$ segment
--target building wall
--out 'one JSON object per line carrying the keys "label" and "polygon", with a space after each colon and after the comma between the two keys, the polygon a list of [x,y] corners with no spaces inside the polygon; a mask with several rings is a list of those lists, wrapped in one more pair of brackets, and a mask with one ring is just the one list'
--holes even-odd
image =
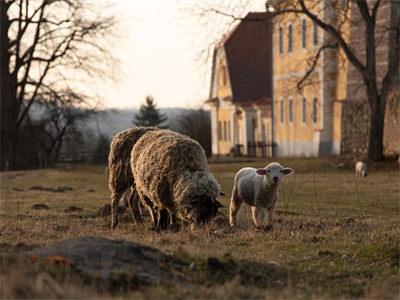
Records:
{"label": "building wall", "polygon": [[232,122],[231,115],[231,111],[230,109],[226,109],[220,108],[219,111],[218,118],[219,138],[218,142],[219,146],[219,154],[225,155],[230,153],[231,148],[233,147],[232,130],[231,124]]}
{"label": "building wall", "polygon": [[[275,138],[277,145],[277,156],[314,156],[318,155],[318,149],[320,133],[323,127],[322,75],[322,60],[319,59],[314,71],[304,83],[302,90],[299,90],[297,84],[304,76],[309,68],[310,62],[315,55],[322,38],[322,31],[318,28],[317,32],[318,40],[316,47],[314,44],[314,26],[310,19],[292,14],[276,17],[274,24],[274,49],[273,53],[274,69],[274,116]],[[292,26],[292,51],[289,51],[289,26]],[[280,50],[280,27],[283,33],[282,46],[282,54]],[[305,46],[303,43],[303,22],[305,22],[306,33],[305,38]],[[315,6],[315,12],[319,10],[319,6]],[[316,114],[316,123],[314,119],[314,109]],[[314,98],[318,100],[314,106]]]}

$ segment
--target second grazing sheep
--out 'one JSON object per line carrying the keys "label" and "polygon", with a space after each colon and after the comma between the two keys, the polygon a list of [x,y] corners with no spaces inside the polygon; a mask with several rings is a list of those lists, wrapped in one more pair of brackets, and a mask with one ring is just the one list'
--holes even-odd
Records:
{"label": "second grazing sheep", "polygon": [[118,223],[118,215],[117,213],[118,203],[122,196],[127,195],[129,205],[135,222],[143,222],[138,208],[139,204],[134,184],[134,179],[132,174],[130,165],[132,148],[142,135],[149,131],[159,130],[155,127],[137,127],[135,128],[130,128],[121,132],[114,136],[110,145],[110,150],[108,159],[109,179],[109,188],[111,192],[111,215],[112,217],[111,228],[115,228]]}
{"label": "second grazing sheep", "polygon": [[251,206],[254,224],[258,227],[265,225],[266,211],[268,209],[268,225],[272,227],[275,208],[277,202],[279,198],[279,187],[282,181],[284,175],[290,175],[294,172],[293,169],[282,167],[278,162],[272,162],[264,168],[257,169],[248,167],[242,169],[236,174],[231,199],[229,219],[231,226],[235,226],[237,221],[237,216],[243,202]]}
{"label": "second grazing sheep", "polygon": [[158,213],[168,211],[169,215],[184,221],[199,224],[206,222],[216,215],[218,209],[221,205],[215,198],[220,195],[220,186],[210,172],[204,151],[200,144],[187,136],[168,130],[149,131],[141,137],[132,149],[131,158],[131,167],[137,191],[141,199],[149,210],[154,227],[158,228],[160,220],[156,218]]}
{"label": "second grazing sheep", "polygon": [[366,164],[361,161],[358,161],[355,166],[355,175],[358,176],[366,177],[368,174]]}

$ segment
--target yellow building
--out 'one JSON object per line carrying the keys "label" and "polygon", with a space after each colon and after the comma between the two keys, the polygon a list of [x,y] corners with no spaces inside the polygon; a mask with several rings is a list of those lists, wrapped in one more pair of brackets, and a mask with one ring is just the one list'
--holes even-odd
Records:
{"label": "yellow building", "polygon": [[[347,61],[337,48],[327,48],[319,53],[320,46],[330,44],[329,35],[320,28],[304,15],[292,13],[277,16],[274,20],[273,33],[273,102],[275,139],[278,156],[320,156],[340,153],[340,136],[341,108],[340,101],[346,98]],[[318,1],[308,2],[314,13],[325,22],[332,24],[343,18],[338,12],[334,5],[335,1]],[[315,57],[319,57],[311,73],[309,72]],[[275,5],[285,5],[285,1],[275,1]],[[307,80],[302,80],[307,73]],[[342,30],[347,30],[345,25]]]}
{"label": "yellow building", "polygon": [[271,113],[272,81],[272,25],[269,13],[250,13],[215,47],[213,60],[211,85],[209,98],[206,102],[211,110],[212,144],[212,155],[234,155],[265,156],[273,154],[271,146],[272,138]]}

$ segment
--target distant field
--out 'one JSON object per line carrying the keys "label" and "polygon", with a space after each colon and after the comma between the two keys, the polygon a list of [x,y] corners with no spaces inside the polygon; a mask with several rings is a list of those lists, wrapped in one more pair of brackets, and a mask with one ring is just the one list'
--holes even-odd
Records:
{"label": "distant field", "polygon": [[[239,224],[237,228],[231,229],[227,220],[230,194],[235,173],[244,166],[262,167],[268,163],[264,160],[252,160],[247,162],[211,163],[210,168],[227,196],[219,198],[225,206],[212,224],[193,230],[186,228],[178,232],[165,232],[157,233],[149,229],[149,224],[142,226],[134,226],[128,213],[123,218],[115,231],[110,229],[110,217],[100,210],[110,201],[105,166],[86,166],[70,169],[54,169],[10,172],[1,174],[0,249],[2,253],[16,252],[78,236],[102,236],[114,239],[122,239],[149,245],[168,253],[172,253],[186,261],[193,261],[194,265],[187,274],[195,284],[189,288],[184,286],[159,286],[122,289],[116,294],[123,297],[154,298],[222,298],[227,299],[248,297],[255,298],[273,297],[284,298],[399,298],[399,262],[400,258],[399,227],[400,174],[394,162],[389,162],[370,165],[368,178],[354,178],[351,160],[342,157],[321,159],[282,159],[280,164],[294,168],[295,174],[284,179],[275,218],[277,222],[275,228],[268,232],[257,231],[252,225],[249,207],[244,205],[239,214]],[[34,282],[39,270],[27,272],[1,268],[0,297],[45,297],[50,295],[36,290]],[[117,295],[95,289],[90,282],[78,285],[66,274],[56,277],[60,285],[68,288],[65,297],[80,295],[103,296]],[[225,269],[214,272],[205,263],[211,257],[216,258]],[[32,209],[36,204],[42,204],[41,209]]]}

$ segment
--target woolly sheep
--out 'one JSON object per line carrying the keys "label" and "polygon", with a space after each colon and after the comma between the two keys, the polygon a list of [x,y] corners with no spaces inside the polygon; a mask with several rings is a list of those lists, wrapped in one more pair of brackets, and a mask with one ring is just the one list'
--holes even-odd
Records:
{"label": "woolly sheep", "polygon": [[242,169],[236,174],[231,199],[229,219],[231,226],[235,226],[237,221],[237,216],[243,202],[244,202],[252,207],[252,215],[254,223],[258,227],[264,225],[266,211],[268,208],[268,227],[272,227],[273,225],[274,212],[276,204],[279,198],[279,187],[282,181],[284,175],[291,175],[294,171],[290,168],[285,168],[275,161],[264,168],[257,169],[248,167]]}
{"label": "woolly sheep", "polygon": [[119,200],[124,194],[128,195],[128,203],[131,209],[132,215],[135,222],[143,222],[139,210],[138,198],[134,184],[134,179],[131,171],[130,162],[131,152],[134,145],[141,136],[147,132],[157,130],[159,129],[155,127],[137,127],[135,128],[131,128],[121,132],[114,136],[110,145],[110,150],[108,159],[109,181],[109,189],[111,192],[111,228],[115,228],[118,224],[118,218],[117,209]]}
{"label": "woolly sheep", "polygon": [[221,193],[219,185],[209,170],[204,151],[200,144],[187,136],[168,130],[148,131],[141,137],[133,147],[131,155],[131,168],[135,180],[136,188],[141,200],[149,210],[153,225],[156,229],[159,225],[161,214],[165,215],[167,210],[169,215],[188,222],[199,224],[206,222],[216,215],[218,208],[222,205],[215,199]]}
{"label": "woolly sheep", "polygon": [[358,161],[355,166],[355,175],[358,176],[366,177],[368,174],[366,165],[362,161]]}

